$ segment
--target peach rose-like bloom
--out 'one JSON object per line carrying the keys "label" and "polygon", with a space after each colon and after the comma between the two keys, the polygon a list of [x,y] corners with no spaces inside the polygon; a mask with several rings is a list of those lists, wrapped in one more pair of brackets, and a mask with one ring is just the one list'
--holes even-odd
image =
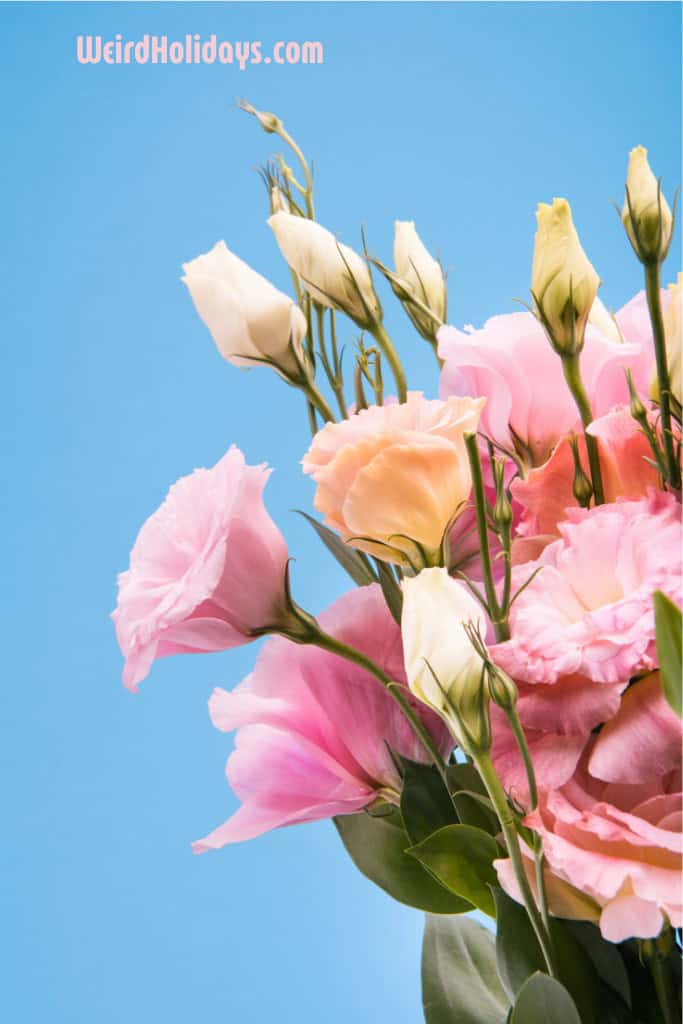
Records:
{"label": "peach rose-like bloom", "polygon": [[[683,922],[680,873],[683,866],[681,824],[681,722],[664,700],[658,673],[654,673],[627,689],[617,715],[590,741],[573,778],[558,789],[541,790],[538,808],[524,820],[542,837],[550,910],[560,917],[596,920],[605,939],[616,943],[632,937],[649,938],[657,936],[667,921],[677,928]],[[496,862],[500,882],[512,897],[521,899],[509,859]],[[533,885],[533,861],[528,850],[525,865]]]}
{"label": "peach rose-like bloom", "polygon": [[558,525],[559,539],[545,548],[538,559],[513,568],[513,592],[522,586],[537,569],[537,575],[513,604],[510,617],[511,639],[494,647],[492,657],[517,681],[550,686],[567,677],[576,676],[602,684],[624,683],[635,674],[656,668],[653,592],[659,588],[680,605],[682,576],[680,557],[682,533],[680,504],[673,495],[652,490],[646,498],[637,501],[623,500],[589,509],[568,509],[566,521]]}
{"label": "peach rose-like bloom", "polygon": [[341,423],[327,424],[315,437],[302,465],[318,484],[314,507],[325,516],[325,524],[339,531],[345,541],[384,560],[400,563],[435,563],[448,527],[466,504],[472,486],[464,436],[476,432],[484,398],[450,398],[444,401],[428,400],[419,392],[410,392],[405,403],[375,406],[359,411]]}
{"label": "peach rose-like bloom", "polygon": [[119,645],[126,658],[122,682],[132,691],[148,674],[155,657],[180,653],[222,651],[251,641],[254,630],[283,621],[286,614],[284,583],[288,554],[285,541],[265,509],[261,495],[270,471],[264,466],[247,466],[242,452],[233,446],[212,469],[200,469],[174,483],[160,508],[143,525],[131,553],[129,570],[119,575],[118,605],[113,614]]}

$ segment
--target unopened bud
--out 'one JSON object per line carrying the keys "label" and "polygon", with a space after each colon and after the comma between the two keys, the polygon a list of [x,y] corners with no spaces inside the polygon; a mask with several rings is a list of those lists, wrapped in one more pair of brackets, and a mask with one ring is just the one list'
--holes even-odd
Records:
{"label": "unopened bud", "polygon": [[491,664],[488,668],[488,683],[490,695],[493,702],[506,711],[511,711],[516,707],[518,696],[518,690],[516,685],[509,675],[496,665]]}
{"label": "unopened bud", "polygon": [[270,192],[270,200],[271,212],[272,214],[280,212],[291,213],[291,210],[289,202],[282,190],[278,185],[274,185]]}
{"label": "unopened bud", "polygon": [[593,489],[591,481],[585,472],[582,466],[576,437],[573,437],[570,441],[574,464],[574,472],[572,488],[573,494],[579,505],[583,508],[588,508],[593,494]]}
{"label": "unopened bud", "polygon": [[239,104],[241,110],[256,117],[264,131],[269,134],[278,133],[282,130],[282,123],[276,115],[268,112],[259,111],[246,101],[242,100]]}
{"label": "unopened bud", "polygon": [[661,263],[668,253],[673,232],[673,214],[649,165],[647,157],[647,150],[642,146],[638,146],[630,152],[626,186],[626,196],[622,212],[622,220],[632,246],[639,259],[644,263]]}

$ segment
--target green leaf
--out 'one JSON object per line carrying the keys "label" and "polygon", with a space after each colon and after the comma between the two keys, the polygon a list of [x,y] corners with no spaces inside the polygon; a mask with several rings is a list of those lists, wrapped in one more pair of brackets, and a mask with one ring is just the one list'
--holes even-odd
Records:
{"label": "green leaf", "polygon": [[404,853],[410,842],[397,809],[393,808],[389,814],[374,817],[365,812],[335,817],[334,822],[346,849],[358,869],[369,879],[398,901],[418,909],[439,914],[459,914],[473,910],[471,903],[455,895],[445,888],[413,858]]}
{"label": "green leaf", "polygon": [[493,860],[500,856],[499,847],[488,833],[468,825],[459,824],[443,827],[407,851],[428,869],[444,885],[454,893],[469,901],[489,916],[495,917],[495,906],[490,887],[497,882],[496,872],[492,865]]}
{"label": "green leaf", "polygon": [[[506,991],[512,1000],[519,993],[528,979],[536,972],[546,971],[545,960],[525,909],[497,886],[494,890],[497,916],[496,950],[499,976]],[[581,1012],[583,1024],[604,1024],[596,1015],[599,998],[599,980],[595,969],[587,953],[559,919],[551,918],[551,935],[560,979],[570,992]]]}
{"label": "green leaf", "polygon": [[599,928],[587,921],[563,921],[564,927],[581,945],[590,959],[599,977],[619,995],[627,1007],[631,1007],[631,993],[628,973],[618,946],[602,938]]}
{"label": "green leaf", "polygon": [[377,574],[382,591],[387,605],[395,621],[400,625],[402,612],[403,600],[403,596],[401,588],[389,566],[376,558],[375,563],[377,567]]}
{"label": "green leaf", "polygon": [[516,1000],[509,1024],[583,1024],[573,1000],[563,985],[546,974],[534,973],[523,985]]}
{"label": "green leaf", "polygon": [[459,822],[453,801],[439,773],[433,765],[426,765],[402,758],[401,762],[404,772],[400,806],[403,821],[411,844],[417,844],[443,826]]}
{"label": "green leaf", "polygon": [[660,677],[665,696],[671,707],[678,716],[682,717],[682,699],[683,679],[682,656],[682,611],[662,591],[654,591],[654,601],[656,636],[656,646],[660,669]]}
{"label": "green leaf", "polygon": [[422,959],[422,996],[426,1024],[505,1024],[509,1002],[497,976],[493,934],[467,917],[436,917],[428,914],[424,936]]}
{"label": "green leaf", "polygon": [[501,827],[490,800],[480,794],[467,791],[458,791],[452,795],[452,800],[455,805],[460,822],[480,829],[495,837],[501,832]]}
{"label": "green leaf", "polygon": [[474,765],[469,763],[459,763],[457,764],[449,765],[447,769],[447,776],[450,788],[452,793],[463,791],[478,793],[483,796],[487,796],[487,791]]}
{"label": "green leaf", "polygon": [[343,541],[339,535],[302,510],[297,510],[312,526],[327,549],[358,586],[363,586],[376,583],[377,579],[365,555],[353,548]]}

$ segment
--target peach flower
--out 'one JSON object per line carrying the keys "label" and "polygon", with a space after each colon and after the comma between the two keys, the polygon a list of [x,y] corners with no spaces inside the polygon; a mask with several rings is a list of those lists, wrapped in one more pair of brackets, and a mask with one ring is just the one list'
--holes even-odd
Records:
{"label": "peach flower", "polygon": [[356,413],[344,422],[326,425],[315,437],[302,465],[318,484],[314,507],[325,516],[325,524],[339,531],[345,541],[384,560],[404,564],[438,564],[445,533],[468,500],[472,484],[463,436],[476,432],[484,398],[450,398],[444,401],[428,400],[419,392],[409,393],[406,403],[371,407]]}

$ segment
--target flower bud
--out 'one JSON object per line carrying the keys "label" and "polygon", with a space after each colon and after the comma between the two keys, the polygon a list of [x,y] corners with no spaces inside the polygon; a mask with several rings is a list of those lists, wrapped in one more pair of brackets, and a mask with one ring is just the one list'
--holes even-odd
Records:
{"label": "flower bud", "polygon": [[505,711],[512,711],[516,707],[518,698],[518,690],[516,684],[504,670],[493,664],[488,665],[488,682],[490,695],[493,702]]}
{"label": "flower bud", "polygon": [[352,249],[338,242],[329,231],[314,221],[283,212],[276,212],[268,220],[284,259],[298,275],[302,283],[313,299],[324,306],[341,310],[363,328],[370,328],[381,319],[381,308],[373,286],[369,269],[365,261]]}
{"label": "flower bud", "polygon": [[593,489],[591,481],[585,472],[581,463],[580,455],[576,436],[574,435],[570,440],[570,444],[573,458],[574,468],[574,473],[572,485],[572,491],[575,499],[582,508],[588,508],[593,494]]}
{"label": "flower bud", "polygon": [[279,212],[290,213],[291,209],[289,201],[279,186],[276,184],[270,189],[270,201],[271,213],[277,213]]}
{"label": "flower bud", "polygon": [[[438,327],[445,321],[447,300],[446,283],[441,266],[429,253],[416,232],[414,222],[395,221],[394,258],[396,277],[389,278],[394,290],[419,333],[429,341],[434,341]],[[430,310],[435,316],[429,316]]]}
{"label": "flower bud", "polygon": [[[665,341],[670,388],[670,393],[680,405],[682,398],[682,359],[683,309],[683,273],[679,272],[676,283],[669,286],[670,296],[669,304],[664,314]],[[650,388],[651,397],[655,400],[659,400],[659,385],[655,367]]]}
{"label": "flower bud", "polygon": [[463,584],[453,580],[444,568],[431,568],[403,580],[402,633],[406,674],[411,692],[440,715],[446,722],[457,741],[466,752],[482,752],[489,748],[491,739],[485,664],[466,631],[469,624],[481,634],[485,633],[486,623],[482,609]]}
{"label": "flower bud", "polygon": [[228,249],[224,242],[220,240],[211,251],[183,264],[184,275],[182,279],[189,291],[197,311],[209,330],[222,356],[236,366],[247,368],[263,362],[270,363],[286,377],[299,377],[301,370],[301,342],[307,330],[306,318],[289,296],[281,292]]}
{"label": "flower bud", "polygon": [[638,146],[630,152],[626,186],[626,196],[622,212],[622,220],[633,248],[642,263],[661,263],[665,258],[669,248],[673,232],[673,218],[671,210],[649,165],[647,158],[647,150],[642,146]]}
{"label": "flower bud", "polygon": [[282,128],[282,123],[276,115],[268,112],[259,111],[246,101],[243,100],[239,102],[240,109],[256,117],[265,132],[271,134],[280,132]]}
{"label": "flower bud", "polygon": [[607,309],[602,302],[599,297],[596,297],[593,304],[589,317],[589,323],[600,331],[604,337],[617,344],[622,344],[624,340],[614,317]]}
{"label": "flower bud", "polygon": [[595,300],[600,282],[598,275],[582,249],[573,221],[569,204],[565,199],[554,198],[552,205],[540,203],[537,212],[538,226],[535,239],[531,287],[536,313],[556,351],[562,355],[572,355],[581,351],[586,325]]}

